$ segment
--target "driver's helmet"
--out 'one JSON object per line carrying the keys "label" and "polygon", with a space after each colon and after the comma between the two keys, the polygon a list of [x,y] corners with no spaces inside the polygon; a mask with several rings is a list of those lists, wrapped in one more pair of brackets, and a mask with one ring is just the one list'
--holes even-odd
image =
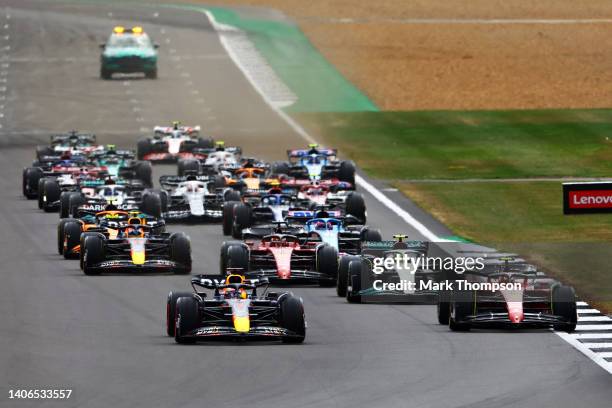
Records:
{"label": "driver's helmet", "polygon": [[178,121],[174,121],[173,120],[172,125],[173,130],[179,130],[180,124],[180,122]]}
{"label": "driver's helmet", "polygon": [[108,144],[106,147],[107,152],[105,153],[110,154],[116,154],[116,145],[112,144]]}
{"label": "driver's helmet", "polygon": [[326,228],[326,224],[325,222],[321,220],[318,220],[313,223],[313,227],[316,229],[324,229]]}
{"label": "driver's helmet", "polygon": [[223,141],[216,141],[215,144],[215,150],[218,151],[224,151],[225,149],[225,142]]}

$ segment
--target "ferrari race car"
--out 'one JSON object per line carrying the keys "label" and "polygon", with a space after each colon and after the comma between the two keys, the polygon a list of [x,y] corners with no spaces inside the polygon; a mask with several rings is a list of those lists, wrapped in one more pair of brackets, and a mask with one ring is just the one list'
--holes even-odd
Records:
{"label": "ferrari race car", "polygon": [[573,287],[566,286],[538,271],[535,266],[522,262],[512,262],[508,258],[494,260],[486,264],[483,270],[473,270],[447,277],[454,287],[440,292],[437,311],[439,324],[447,324],[452,331],[464,331],[474,328],[494,327],[501,328],[552,328],[559,331],[574,332],[577,322],[576,297]]}
{"label": "ferrari race car", "polygon": [[[202,340],[219,339],[235,340],[239,339],[280,340],[285,343],[302,343],[305,339],[306,325],[302,300],[289,293],[267,292],[267,280],[247,279],[242,275],[230,274],[224,279],[216,275],[212,276],[200,275],[193,277],[191,281],[194,292],[170,292],[167,297],[166,318],[167,335],[175,338],[176,343],[187,344]],[[212,296],[197,288],[213,290]],[[257,288],[265,286],[263,293],[259,294]]]}
{"label": "ferrari race car", "polygon": [[245,234],[244,241],[232,241],[226,242],[221,246],[220,261],[220,272],[225,275],[227,268],[236,268],[242,270],[245,276],[252,278],[259,277],[265,277],[276,283],[317,283],[321,286],[333,286],[336,280],[338,261],[338,253],[337,249],[320,241],[310,240],[292,235],[280,233],[275,233],[261,238],[257,236],[251,237]]}
{"label": "ferrari race car", "polygon": [[[427,269],[410,261],[427,255],[429,243],[421,241],[406,241],[406,235],[395,235],[392,241],[371,241],[363,242],[361,255],[345,255],[340,258],[336,291],[338,296],[345,297],[349,303],[377,302],[433,303],[437,297],[438,292],[431,285],[431,290],[426,289],[430,287],[424,282],[438,282],[441,278],[441,272]],[[395,266],[379,271],[374,268],[376,258],[384,260],[389,258],[393,260],[400,256],[408,261],[396,263],[391,262]]]}
{"label": "ferrari race car", "polygon": [[80,254],[80,260],[81,268],[86,275],[95,275],[105,272],[171,272],[175,274],[190,274],[192,263],[189,237],[182,233],[167,233],[155,234],[152,226],[148,225],[145,219],[139,218],[131,218],[126,225],[119,225],[117,235],[113,237],[97,232],[88,232],[81,235]]}
{"label": "ferrari race car", "polygon": [[272,174],[283,174],[301,179],[308,179],[312,181],[318,181],[326,179],[335,179],[355,185],[355,164],[351,161],[341,161],[337,159],[337,149],[320,148],[317,144],[311,144],[308,149],[297,149],[287,151],[289,162],[275,162],[272,166]]}
{"label": "ferrari race car", "polygon": [[223,204],[226,199],[235,200],[239,200],[240,196],[237,192],[230,190],[223,191],[224,179],[220,176],[214,177],[189,175],[191,176],[161,176],[160,183],[166,196],[164,200],[162,211],[163,217],[169,221],[216,221],[222,219],[222,209]]}
{"label": "ferrari race car", "polygon": [[81,247],[81,242],[84,237],[83,233],[93,232],[102,234],[109,238],[117,238],[123,228],[135,219],[151,228],[150,234],[155,235],[159,235],[165,231],[165,223],[164,221],[138,211],[133,210],[127,211],[119,210],[113,205],[109,205],[102,211],[79,209],[77,218],[64,218],[60,220],[57,230],[57,237],[58,253],[68,259],[79,256]]}
{"label": "ferrari race car", "polygon": [[156,126],[154,129],[154,137],[150,138],[140,139],[137,144],[137,155],[139,160],[148,160],[154,162],[175,162],[179,159],[192,158],[205,158],[207,154],[200,149],[210,149],[214,147],[214,141],[209,138],[199,138],[200,126],[193,127],[181,126],[180,123],[175,121],[171,127]]}
{"label": "ferrari race car", "polygon": [[202,150],[201,153],[205,153],[206,157],[200,160],[196,159],[182,159],[178,161],[177,173],[180,177],[188,174],[207,175],[218,174],[221,170],[241,167],[241,155],[242,151],[240,147],[226,147],[223,141],[215,141],[215,145],[214,149]]}
{"label": "ferrari race car", "polygon": [[158,55],[157,51],[158,45],[153,43],[149,37],[140,26],[129,28],[121,26],[115,26],[106,43],[100,45],[102,52],[100,59],[101,63],[100,72],[100,77],[106,80],[111,79],[114,73],[144,73],[146,78],[157,79],[157,59]]}

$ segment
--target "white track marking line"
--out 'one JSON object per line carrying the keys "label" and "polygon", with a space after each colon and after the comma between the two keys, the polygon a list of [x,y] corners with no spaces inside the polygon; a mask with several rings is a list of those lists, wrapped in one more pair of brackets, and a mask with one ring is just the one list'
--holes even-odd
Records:
{"label": "white track marking line", "polygon": [[579,339],[612,339],[612,333],[578,333],[574,335]]}
{"label": "white track marking line", "polygon": [[601,313],[599,310],[595,309],[577,309],[578,314],[588,314],[597,313]]}
{"label": "white track marking line", "polygon": [[609,321],[612,322],[612,321],[609,317],[604,315],[600,316],[587,316],[581,317],[583,316],[578,315],[578,323],[585,322],[605,321]]}
{"label": "white track marking line", "polygon": [[[227,30],[227,26],[222,25],[217,22],[210,11],[204,10],[203,12],[207,17],[210,23],[217,33],[220,42],[234,63],[243,74],[263,100],[274,111],[300,136],[309,143],[316,143],[316,140],[299,124],[285,112],[280,108],[279,104],[270,100],[248,67],[238,55],[238,51],[233,48],[230,38],[222,34],[223,30]],[[358,185],[366,190],[384,205],[418,231],[427,239],[431,241],[442,241],[439,237],[411,215],[391,200],[379,190],[360,176],[356,174],[356,181]],[[588,347],[593,348],[593,344],[590,345],[581,343],[575,335],[555,331],[554,333],[585,355],[609,373],[612,374],[612,363],[607,362],[603,357],[599,356]],[[583,319],[579,321],[588,321]],[[234,29],[235,32],[240,30]]]}
{"label": "white track marking line", "polygon": [[577,325],[576,330],[576,332],[584,331],[597,330],[602,330],[611,331],[612,333],[612,322],[611,320],[611,324],[603,324],[599,325],[595,324],[593,325],[585,324],[581,324]]}
{"label": "white track marking line", "polygon": [[589,304],[583,301],[577,301],[576,304],[578,306],[589,306]]}

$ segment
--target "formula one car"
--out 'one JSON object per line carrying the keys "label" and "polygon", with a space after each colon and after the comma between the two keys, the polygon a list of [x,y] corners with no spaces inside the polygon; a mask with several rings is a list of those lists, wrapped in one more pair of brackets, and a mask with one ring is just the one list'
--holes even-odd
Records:
{"label": "formula one car", "polygon": [[486,265],[484,269],[467,271],[462,274],[446,278],[453,283],[452,290],[441,291],[438,302],[438,323],[447,324],[452,331],[465,331],[471,328],[487,327],[508,328],[553,328],[560,331],[574,332],[577,322],[576,299],[574,289],[548,277],[534,266],[526,263],[512,263],[508,258],[496,260]]}
{"label": "formula one car", "polygon": [[[280,340],[285,343],[302,343],[305,339],[306,325],[302,300],[289,293],[281,293],[267,292],[268,280],[250,280],[240,275],[230,274],[224,280],[217,276],[200,275],[193,277],[191,281],[194,292],[170,292],[167,298],[166,317],[167,335],[175,338],[176,343],[187,344],[202,340],[219,339],[234,340],[239,339]],[[198,288],[214,290],[212,296]],[[256,289],[265,285],[263,293],[259,294]]]}
{"label": "formula one car", "polygon": [[121,26],[115,26],[106,43],[99,45],[102,50],[101,58],[100,77],[106,80],[111,79],[114,73],[144,73],[146,78],[157,79],[157,61],[158,55],[157,51],[158,45],[153,43],[149,37],[140,26],[129,28]]}
{"label": "formula one car", "polygon": [[130,218],[127,225],[119,226],[117,235],[113,237],[96,232],[89,232],[82,234],[80,252],[81,268],[86,275],[95,275],[105,272],[171,272],[177,274],[190,274],[192,263],[189,237],[182,233],[162,233],[158,235],[153,233],[154,228],[147,224],[146,220],[141,218]]}
{"label": "formula one car", "polygon": [[175,162],[179,159],[192,158],[199,159],[203,159],[208,155],[202,151],[214,147],[214,142],[212,139],[199,137],[200,126],[193,127],[181,126],[179,122],[175,121],[171,127],[156,126],[154,129],[154,137],[150,138],[140,139],[137,144],[137,155],[139,160],[148,160],[154,162]]}
{"label": "formula one car", "polygon": [[245,241],[232,241],[226,242],[221,246],[220,261],[221,274],[225,274],[227,268],[238,268],[244,271],[244,275],[251,278],[258,277],[265,277],[276,283],[285,283],[289,282],[302,283],[317,283],[321,286],[333,286],[336,281],[338,262],[338,253],[337,249],[318,240],[312,240],[282,233],[275,233],[262,238],[245,235]]}
{"label": "formula one car", "polygon": [[59,208],[59,200],[62,191],[69,191],[77,189],[80,182],[84,180],[91,180],[107,176],[107,171],[105,167],[100,167],[93,165],[84,165],[78,162],[61,162],[46,169],[38,167],[30,167],[23,170],[23,192],[26,197],[31,198],[38,198],[38,207],[47,212],[57,211]]}
{"label": "formula one car", "polygon": [[335,178],[341,181],[349,183],[353,186],[355,185],[355,164],[351,161],[341,161],[337,159],[337,149],[320,148],[317,144],[310,144],[308,149],[301,149],[291,150],[287,151],[289,162],[277,162],[272,165],[272,174],[283,174],[302,179],[308,179],[312,181],[319,181],[325,179],[331,179]]}
{"label": "formula one car", "polygon": [[115,145],[108,145],[102,150],[96,150],[89,155],[89,159],[96,165],[106,167],[109,175],[115,177],[119,177],[123,179],[136,179],[140,180],[148,187],[152,187],[152,167],[150,162],[146,161],[139,161],[135,160],[135,152],[132,150],[117,150]]}
{"label": "formula one car", "polygon": [[49,145],[36,146],[36,159],[39,163],[43,163],[57,161],[69,155],[86,155],[90,153],[103,148],[102,146],[96,145],[96,137],[94,134],[82,133],[75,130],[62,134],[55,134],[50,136],[50,141]]}
{"label": "formula one car", "polygon": [[224,181],[222,177],[218,178],[211,178],[207,176],[197,176],[191,175],[186,177],[176,176],[164,176],[160,177],[160,183],[166,196],[162,210],[164,218],[170,221],[216,221],[222,219],[222,207],[225,199],[239,200],[240,196],[237,192],[229,190],[224,192],[222,188]]}
{"label": "formula one car", "polygon": [[165,224],[164,220],[158,219],[147,214],[133,210],[128,211],[118,210],[116,206],[112,205],[107,205],[103,211],[98,211],[81,208],[78,212],[78,218],[64,218],[60,220],[57,230],[57,235],[58,253],[68,259],[80,256],[81,242],[85,236],[82,234],[92,232],[101,233],[108,238],[116,238],[119,234],[122,228],[129,224],[131,219],[136,218],[151,228],[151,234],[158,235],[165,231]]}
{"label": "formula one car", "polygon": [[277,222],[282,222],[289,211],[296,204],[296,200],[295,196],[283,194],[281,189],[274,188],[264,194],[254,193],[247,193],[240,197],[242,202],[229,200],[223,205],[222,212],[222,216],[223,220],[222,225],[224,235],[231,235],[237,239],[241,239],[243,229],[247,228],[260,224],[267,224]]}
{"label": "formula one car", "polygon": [[[418,241],[406,241],[406,235],[395,235],[393,241],[364,242],[361,247],[362,251],[360,255],[346,255],[341,257],[339,261],[338,278],[336,288],[337,295],[346,298],[349,303],[376,302],[433,303],[437,297],[438,293],[433,286],[433,282],[437,282],[442,278],[439,271],[430,270],[409,261],[428,255],[428,242]],[[395,259],[399,256],[407,261],[397,263],[392,261],[393,267],[381,271],[374,268],[376,259]]]}
{"label": "formula one car", "polygon": [[241,164],[241,157],[242,151],[240,147],[226,147],[224,141],[215,141],[215,149],[203,150],[200,152],[206,154],[206,158],[201,160],[193,159],[182,159],[178,161],[177,173],[180,177],[188,174],[206,175],[219,174],[220,170],[238,168]]}
{"label": "formula one car", "polygon": [[144,184],[138,180],[116,180],[112,178],[107,179],[87,180],[80,182],[78,188],[64,191],[60,194],[59,201],[60,218],[72,216],[80,210],[93,211],[101,211],[106,205],[111,204],[122,210],[132,210],[139,209],[144,212],[156,217],[161,217],[162,203],[161,192],[158,190],[145,190]]}

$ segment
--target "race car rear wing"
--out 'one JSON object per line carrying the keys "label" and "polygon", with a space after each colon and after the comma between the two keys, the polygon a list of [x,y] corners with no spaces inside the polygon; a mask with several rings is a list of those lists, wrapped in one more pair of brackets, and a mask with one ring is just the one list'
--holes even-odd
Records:
{"label": "race car rear wing", "polygon": [[61,144],[67,142],[72,138],[76,138],[79,143],[85,143],[96,144],[96,134],[79,134],[75,132],[65,134],[56,134],[50,135],[50,141],[51,145]]}
{"label": "race car rear wing", "polygon": [[208,175],[196,175],[182,176],[164,175],[159,177],[159,182],[163,189],[170,189],[177,186],[181,183],[186,181],[191,180],[199,181],[207,183],[212,181]]}
{"label": "race car rear wing", "polygon": [[[430,246],[428,242],[414,240],[412,241],[404,241],[400,242],[391,240],[392,241],[364,241],[362,244],[362,250],[366,251],[375,252],[382,252],[391,250],[396,249],[407,249],[420,252],[426,252]],[[402,247],[404,248],[399,248],[399,244],[403,244]]]}

